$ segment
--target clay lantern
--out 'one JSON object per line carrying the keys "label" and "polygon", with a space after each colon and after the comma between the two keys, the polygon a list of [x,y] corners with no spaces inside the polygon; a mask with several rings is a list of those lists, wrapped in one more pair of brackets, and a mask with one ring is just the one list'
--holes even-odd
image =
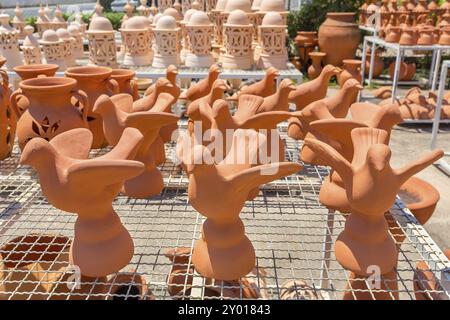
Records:
{"label": "clay lantern", "polygon": [[287,26],[284,24],[282,16],[276,12],[269,12],[263,18],[261,26],[259,26],[259,44],[261,48],[261,51],[258,63],[258,67],[262,69],[266,69],[270,67],[274,67],[280,70],[287,69],[288,54],[286,46]]}
{"label": "clay lantern", "polygon": [[169,16],[173,17],[176,21],[177,22],[177,26],[180,27],[180,24],[183,18],[179,12],[176,9],[172,8],[168,8],[163,12],[163,16]]}
{"label": "clay lantern", "polygon": [[[225,7],[223,11],[220,16],[220,19],[222,19],[222,24],[225,24],[231,12],[235,10],[241,10],[245,12],[246,13],[250,23],[254,26],[255,24],[255,16],[252,12],[251,7],[251,1],[249,0],[227,0]],[[253,33],[254,35],[256,31],[256,28]]]}
{"label": "clay lantern", "polygon": [[94,159],[88,159],[92,137],[91,131],[84,129],[75,129],[62,133],[49,142],[41,138],[32,139],[26,146],[21,156],[20,163],[31,166],[37,171],[42,192],[49,202],[58,209],[78,215],[74,227],[74,238],[70,249],[69,263],[79,267],[82,275],[95,278],[103,277],[118,271],[127,266],[134,254],[134,245],[131,236],[121,222],[119,217],[113,208],[112,202],[119,193],[124,181],[141,173],[144,168],[143,164],[137,161],[132,161],[143,139],[142,135],[137,129],[128,128],[123,134],[116,147],[106,154]]}
{"label": "clay lantern", "polygon": [[180,21],[180,25],[182,37],[182,41],[181,42],[182,48],[180,54],[180,58],[182,63],[184,63],[187,55],[190,51],[190,44],[188,34],[186,28],[186,26],[194,12],[198,11],[194,9],[190,9],[188,10],[187,10],[182,21]]}
{"label": "clay lantern", "polygon": [[77,24],[72,24],[68,26],[67,30],[72,38],[74,39],[73,44],[73,53],[75,58],[79,59],[84,57],[84,50],[83,37],[80,28]]}
{"label": "clay lantern", "polygon": [[189,67],[208,68],[215,62],[211,53],[211,35],[213,31],[213,25],[210,21],[207,14],[202,11],[196,11],[191,17],[188,24],[185,26],[189,37],[190,51],[187,55],[185,65]]}
{"label": "clay lantern", "polygon": [[32,64],[41,64],[41,55],[40,46],[38,40],[33,36],[34,28],[31,26],[26,26],[24,29],[26,36],[22,45],[20,48],[23,53],[23,60],[25,65]]}
{"label": "clay lantern", "polygon": [[172,0],[158,0],[158,9],[160,13],[162,13],[167,9],[172,7]]}
{"label": "clay lantern", "polygon": [[11,69],[18,65],[22,65],[21,53],[20,55],[18,39],[19,41],[19,31],[13,28],[9,24],[9,15],[3,12],[0,15],[0,54],[6,58],[6,68]]}
{"label": "clay lantern", "polygon": [[253,52],[252,48],[253,30],[253,25],[251,24],[247,14],[241,10],[235,10],[229,14],[227,21],[224,25],[224,47],[225,51],[220,58],[224,69],[251,69],[253,62]]}
{"label": "clay lantern", "polygon": [[140,0],[140,6],[137,7],[137,11],[140,16],[148,17],[150,14],[150,9],[147,5],[147,0]]}
{"label": "clay lantern", "polygon": [[181,0],[181,13],[182,13],[184,17],[185,16],[187,11],[191,9],[191,0]]}
{"label": "clay lantern", "polygon": [[51,26],[55,31],[61,28],[67,28],[67,24],[68,25],[64,18],[63,18],[61,9],[60,9],[58,5],[55,10],[55,16],[51,23]]}
{"label": "clay lantern", "polygon": [[125,54],[123,64],[127,66],[137,66],[150,65],[153,59],[152,42],[152,35],[150,22],[146,17],[140,16],[136,16],[129,19],[125,22],[120,30],[125,48]]}
{"label": "clay lantern", "polygon": [[124,6],[124,11],[125,13],[121,20],[122,24],[122,29],[123,27],[123,23],[132,17],[133,17],[134,6],[133,5],[130,1],[131,0],[127,0],[126,4]]}
{"label": "clay lantern", "polygon": [[210,15],[210,20],[213,22],[214,26],[214,40],[215,46],[219,47],[220,48],[222,46],[223,42],[223,21],[221,18],[222,13],[225,9],[226,4],[228,0],[218,0],[216,4],[216,7],[209,13]]}
{"label": "clay lantern", "polygon": [[42,5],[41,5],[38,11],[38,17],[36,22],[37,30],[40,36],[42,36],[43,32],[50,28],[50,21],[48,18]]}
{"label": "clay lantern", "polygon": [[283,0],[262,0],[260,5],[259,8],[258,12],[255,13],[255,23],[256,31],[258,26],[261,26],[264,16],[269,12],[278,12],[281,16],[283,21],[283,25],[287,25],[287,21],[288,11],[286,11],[285,5],[285,1]]}
{"label": "clay lantern", "polygon": [[215,8],[218,0],[206,0],[205,3],[205,12],[209,12]]}
{"label": "clay lantern", "polygon": [[59,38],[56,32],[52,29],[48,29],[43,33],[42,37],[39,41],[42,47],[44,55],[44,62],[48,64],[55,64],[59,66],[60,70],[66,70],[65,51],[64,42]]}
{"label": "clay lantern", "polygon": [[175,1],[172,7],[181,15],[182,15],[182,6],[180,2],[178,1],[180,0],[175,0]]}
{"label": "clay lantern", "polygon": [[14,11],[16,13],[11,22],[11,24],[15,29],[19,31],[19,35],[21,38],[25,37],[24,27],[26,26],[25,20],[23,17],[23,11],[20,7],[18,2]]}
{"label": "clay lantern", "polygon": [[101,17],[92,19],[87,32],[89,43],[89,60],[90,64],[101,66],[107,66],[113,68],[117,66],[117,51],[115,37],[115,32],[111,23],[107,18]]}
{"label": "clay lantern", "polygon": [[181,34],[180,29],[177,25],[177,21],[171,16],[166,16],[164,15],[159,18],[153,31],[155,38],[155,52],[153,61],[152,66],[156,68],[166,68],[171,65],[175,65],[176,66],[180,64],[180,40]]}
{"label": "clay lantern", "polygon": [[0,136],[3,137],[0,143],[0,161],[10,156],[14,145],[16,126],[17,121],[15,112],[11,109],[10,104],[10,92],[9,81],[8,76],[6,71],[0,69],[0,82],[1,80],[0,89]]}
{"label": "clay lantern", "polygon": [[56,32],[59,38],[63,43],[64,51],[64,58],[66,66],[67,67],[71,67],[76,65],[76,63],[74,53],[74,47],[75,39],[71,37],[71,36],[67,29],[61,28],[56,31]]}
{"label": "clay lantern", "polygon": [[87,29],[87,25],[84,21],[83,19],[83,15],[80,13],[76,13],[74,17],[74,21],[70,23],[78,26],[83,37]]}
{"label": "clay lantern", "polygon": [[104,12],[103,14],[104,9],[102,5],[101,5],[99,0],[97,0],[97,1],[94,8],[94,12],[91,18],[91,23],[92,21],[92,20],[98,17],[104,17]]}

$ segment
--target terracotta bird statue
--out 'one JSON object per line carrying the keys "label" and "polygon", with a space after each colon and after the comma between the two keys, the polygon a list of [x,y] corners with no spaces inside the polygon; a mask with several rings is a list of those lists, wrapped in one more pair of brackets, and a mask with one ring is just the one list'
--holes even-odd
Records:
{"label": "terracotta bird statue", "polygon": [[[188,192],[190,204],[203,215],[207,217],[203,225],[201,238],[196,242],[193,252],[192,260],[195,268],[202,276],[222,280],[235,280],[251,272],[255,265],[255,251],[250,241],[245,234],[245,228],[239,215],[251,191],[261,185],[299,171],[303,168],[299,164],[285,162],[253,166],[252,161],[256,159],[258,151],[258,145],[251,142],[258,133],[252,130],[236,130],[233,136],[231,150],[225,159],[212,164],[204,159],[212,157],[207,148],[201,145],[180,144],[178,152],[187,169],[189,180],[189,187]],[[264,140],[264,136],[260,135],[256,138]]]}
{"label": "terracotta bird statue", "polygon": [[174,87],[172,83],[166,79],[162,78],[158,79],[155,85],[155,89],[148,95],[138,100],[133,103],[133,112],[147,111],[151,109],[156,103],[160,94],[165,93],[171,94],[175,99],[175,96],[171,93]]}
{"label": "terracotta bird statue", "polygon": [[[126,128],[130,127],[138,129],[144,136],[143,142],[137,152],[136,159],[145,164],[145,171],[141,174],[125,182],[123,192],[130,197],[137,198],[145,198],[159,194],[163,190],[164,186],[163,178],[155,163],[155,155],[152,151],[152,145],[159,135],[161,127],[165,126],[172,123],[177,123],[179,117],[170,113],[152,111],[134,112],[127,112],[133,103],[132,96],[125,94],[121,94],[111,97],[103,95],[95,102],[94,110],[103,116],[103,126],[106,138],[111,145],[115,145]],[[164,102],[165,100],[158,99],[158,103]],[[169,99],[166,103],[172,103]]]}
{"label": "terracotta bird statue", "polygon": [[267,69],[265,77],[261,80],[253,84],[244,86],[240,89],[238,93],[228,99],[232,101],[237,101],[240,95],[247,94],[259,96],[264,98],[269,96],[275,94],[276,90],[276,80],[279,75],[279,71],[275,68],[271,67]]}
{"label": "terracotta bird statue", "polygon": [[191,102],[199,99],[209,94],[215,81],[217,80],[220,74],[221,70],[219,66],[215,64],[212,64],[209,70],[208,76],[204,79],[201,80],[195,84],[191,85],[189,89],[181,94],[180,98]]}
{"label": "terracotta bird statue", "polygon": [[277,92],[272,95],[265,98],[263,103],[257,111],[257,113],[267,112],[274,111],[289,111],[289,94],[296,89],[296,87],[293,82],[289,79],[285,79],[281,81],[281,82],[277,90]]}
{"label": "terracotta bird statue", "polygon": [[75,224],[74,238],[70,251],[70,263],[79,266],[82,275],[93,277],[102,277],[119,271],[128,264],[134,253],[134,247],[132,238],[121,222],[119,217],[111,204],[122,188],[123,182],[138,175],[144,170],[144,165],[140,162],[133,160],[144,138],[138,129],[126,128],[116,145],[109,153],[94,159],[87,159],[93,139],[92,133],[87,129],[73,129],[56,136],[49,142],[41,138],[35,138],[29,141],[24,149],[20,160],[21,164],[31,165],[37,172],[42,191],[47,200],[58,209],[73,213],[77,213],[78,217]]}
{"label": "terracotta bird statue", "polygon": [[[166,78],[172,85],[171,87],[167,87],[166,91],[162,91],[168,93],[175,97],[177,101],[180,96],[181,89],[178,87],[176,79],[178,74],[178,70],[176,66],[172,65],[170,65],[166,70]],[[144,96],[150,96],[155,90],[158,82],[150,87],[145,91]]]}

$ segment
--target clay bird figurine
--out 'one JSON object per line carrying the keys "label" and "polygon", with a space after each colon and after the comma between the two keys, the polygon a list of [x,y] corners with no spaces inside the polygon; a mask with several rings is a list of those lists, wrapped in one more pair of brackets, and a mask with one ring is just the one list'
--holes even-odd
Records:
{"label": "clay bird figurine", "polygon": [[204,277],[222,280],[234,280],[246,275],[255,267],[255,252],[253,246],[245,233],[245,227],[239,215],[251,191],[261,185],[299,171],[303,168],[300,164],[285,162],[253,166],[252,162],[256,159],[258,151],[258,145],[250,141],[256,137],[264,141],[265,137],[252,130],[236,130],[233,136],[231,150],[225,159],[213,163],[204,160],[212,157],[207,148],[201,145],[189,145],[189,137],[186,142],[179,144],[178,153],[186,167],[189,179],[189,186],[188,193],[190,204],[199,212],[207,218],[203,225],[201,238],[196,242],[193,250],[192,261],[196,270]]}
{"label": "clay bird figurine", "polygon": [[133,103],[133,112],[147,111],[151,109],[156,103],[160,94],[163,93],[168,93],[175,97],[172,93],[174,87],[172,83],[167,79],[161,78],[157,80],[155,85],[155,89],[148,95],[138,100]]}
{"label": "clay bird figurine", "polygon": [[47,200],[58,209],[79,215],[75,224],[74,238],[70,251],[70,263],[79,267],[82,275],[93,277],[102,277],[119,271],[129,263],[134,253],[134,247],[132,238],[121,222],[119,217],[111,204],[122,188],[124,181],[140,174],[144,169],[144,165],[137,161],[132,161],[137,153],[144,137],[136,128],[126,128],[116,145],[109,153],[94,159],[87,159],[93,139],[92,133],[87,129],[80,128],[67,131],[55,137],[49,142],[41,138],[35,138],[29,141],[25,147],[21,156],[20,163],[30,165],[37,171],[42,191]]}
{"label": "clay bird figurine", "polygon": [[265,98],[263,103],[257,111],[257,113],[267,112],[274,111],[289,111],[289,94],[293,91],[297,89],[293,82],[289,79],[285,79],[281,81],[281,82],[277,90],[277,92],[272,95]]}
{"label": "clay bird figurine", "polygon": [[[127,112],[133,103],[132,96],[125,94],[119,94],[112,97],[103,95],[98,98],[94,106],[94,110],[103,116],[103,126],[106,138],[111,145],[115,145],[126,128],[130,127],[138,129],[144,137],[143,141],[136,155],[136,160],[140,161],[145,164],[145,171],[133,178],[124,182],[123,192],[128,196],[134,198],[145,198],[159,194],[163,190],[164,186],[163,178],[155,163],[155,152],[151,148],[156,139],[158,138],[161,127],[165,126],[172,123],[177,123],[179,117],[170,113],[152,111],[134,112]],[[159,98],[157,103],[173,103],[170,99],[164,100]],[[164,95],[171,96],[167,94],[161,94]],[[165,109],[162,105],[161,109]]]}
{"label": "clay bird figurine", "polygon": [[379,267],[381,275],[391,272],[397,264],[397,247],[388,232],[388,226],[384,216],[385,212],[391,208],[402,185],[411,177],[436,161],[443,156],[443,150],[435,150],[408,164],[398,169],[392,168],[390,164],[391,150],[387,145],[388,133],[384,130],[372,128],[356,128],[351,133],[354,149],[354,155],[351,163],[346,159],[330,145],[316,139],[306,139],[305,144],[324,159],[342,178],[352,213],[347,218],[344,230],[339,236],[335,244],[335,256],[339,263],[346,269],[351,271],[360,276],[367,276],[371,274],[370,267],[375,265]]}
{"label": "clay bird figurine", "polygon": [[265,77],[261,80],[253,84],[249,85],[245,85],[240,89],[238,93],[229,98],[228,100],[237,101],[240,95],[247,94],[259,96],[264,98],[276,93],[276,80],[279,75],[279,71],[273,67],[269,67],[271,68],[267,69]]}
{"label": "clay bird figurine", "polygon": [[215,64],[212,64],[209,70],[208,76],[204,79],[201,80],[195,84],[191,85],[188,90],[184,92],[180,95],[180,99],[186,100],[191,102],[199,99],[209,94],[215,81],[217,80],[220,74],[221,70],[219,66]]}
{"label": "clay bird figurine", "polygon": [[[170,65],[166,70],[166,79],[173,85],[169,87],[167,87],[166,91],[162,91],[170,94],[176,98],[176,101],[179,97],[182,90],[178,87],[176,79],[178,74],[178,70],[176,66],[172,65]],[[158,82],[157,83],[151,86],[145,91],[144,96],[148,96],[152,95],[156,88],[156,85]]]}

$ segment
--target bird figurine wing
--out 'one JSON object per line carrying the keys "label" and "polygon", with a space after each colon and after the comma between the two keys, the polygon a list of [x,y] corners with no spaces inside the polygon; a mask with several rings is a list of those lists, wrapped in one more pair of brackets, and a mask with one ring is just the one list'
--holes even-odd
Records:
{"label": "bird figurine wing", "polygon": [[411,177],[424,169],[438,160],[444,156],[444,152],[440,149],[436,149],[424,155],[412,162],[400,168],[394,170],[395,175],[400,179],[401,185],[405,182]]}
{"label": "bird figurine wing", "polygon": [[352,178],[353,172],[352,166],[350,162],[346,160],[343,156],[332,147],[325,143],[319,140],[307,138],[304,142],[306,146],[307,146],[321,158],[329,166],[336,170],[345,182]]}
{"label": "bird figurine wing", "polygon": [[93,135],[89,129],[82,128],[78,128],[64,132],[54,137],[49,143],[61,154],[67,157],[75,159],[87,159],[89,155],[91,148],[93,140]]}
{"label": "bird figurine wing", "polygon": [[118,94],[111,97],[111,101],[121,110],[127,113],[133,112],[132,108],[133,104],[133,98],[131,95],[122,93],[124,94]]}
{"label": "bird figurine wing", "polygon": [[179,120],[179,116],[169,113],[163,112],[159,112],[147,111],[145,112],[136,112],[128,115],[127,119],[125,121],[126,126],[136,128],[140,130],[141,132],[145,132],[154,129],[158,129],[166,125],[175,123]]}
{"label": "bird figurine wing", "polygon": [[176,98],[171,95],[172,94],[166,93],[161,93],[158,97],[158,98],[154,106],[152,107],[151,111],[160,112],[171,112],[171,106],[176,103]]}
{"label": "bird figurine wing", "polygon": [[290,118],[291,116],[290,112],[278,111],[274,111],[270,112],[266,112],[254,115],[242,122],[238,122],[238,126],[245,129],[254,129],[256,130],[274,128],[279,123],[284,121]]}
{"label": "bird figurine wing", "polygon": [[124,130],[120,139],[116,146],[112,150],[106,154],[95,159],[96,160],[129,160],[134,159],[143,141],[144,137],[138,129],[129,127]]}
{"label": "bird figurine wing", "polygon": [[264,102],[264,98],[257,96],[249,94],[243,94],[239,96],[238,101],[238,106],[237,110],[234,115],[235,118],[241,120],[239,121],[244,121],[254,115],[258,113],[257,112],[260,107]]}

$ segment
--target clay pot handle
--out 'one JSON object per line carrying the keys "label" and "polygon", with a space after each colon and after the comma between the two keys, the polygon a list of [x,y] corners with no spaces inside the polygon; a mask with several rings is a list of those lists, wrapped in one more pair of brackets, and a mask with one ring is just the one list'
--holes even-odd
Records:
{"label": "clay pot handle", "polygon": [[22,114],[19,107],[18,106],[17,102],[19,97],[21,96],[25,97],[21,89],[19,88],[12,93],[10,97],[10,106],[15,115],[16,119],[20,119],[19,118],[21,115]]}
{"label": "clay pot handle", "polygon": [[130,82],[130,85],[133,98],[139,98],[139,92],[138,83],[136,79],[132,79]]}
{"label": "clay pot handle", "polygon": [[112,95],[115,95],[120,93],[119,83],[115,80],[110,78],[108,79],[107,80],[108,84],[107,85],[109,90],[111,91]]}
{"label": "clay pot handle", "polygon": [[88,122],[88,114],[90,110],[89,111],[90,108],[89,99],[87,95],[84,91],[80,90],[75,90],[73,91],[72,92],[72,96],[76,99],[83,105],[82,114],[83,121],[86,123]]}

